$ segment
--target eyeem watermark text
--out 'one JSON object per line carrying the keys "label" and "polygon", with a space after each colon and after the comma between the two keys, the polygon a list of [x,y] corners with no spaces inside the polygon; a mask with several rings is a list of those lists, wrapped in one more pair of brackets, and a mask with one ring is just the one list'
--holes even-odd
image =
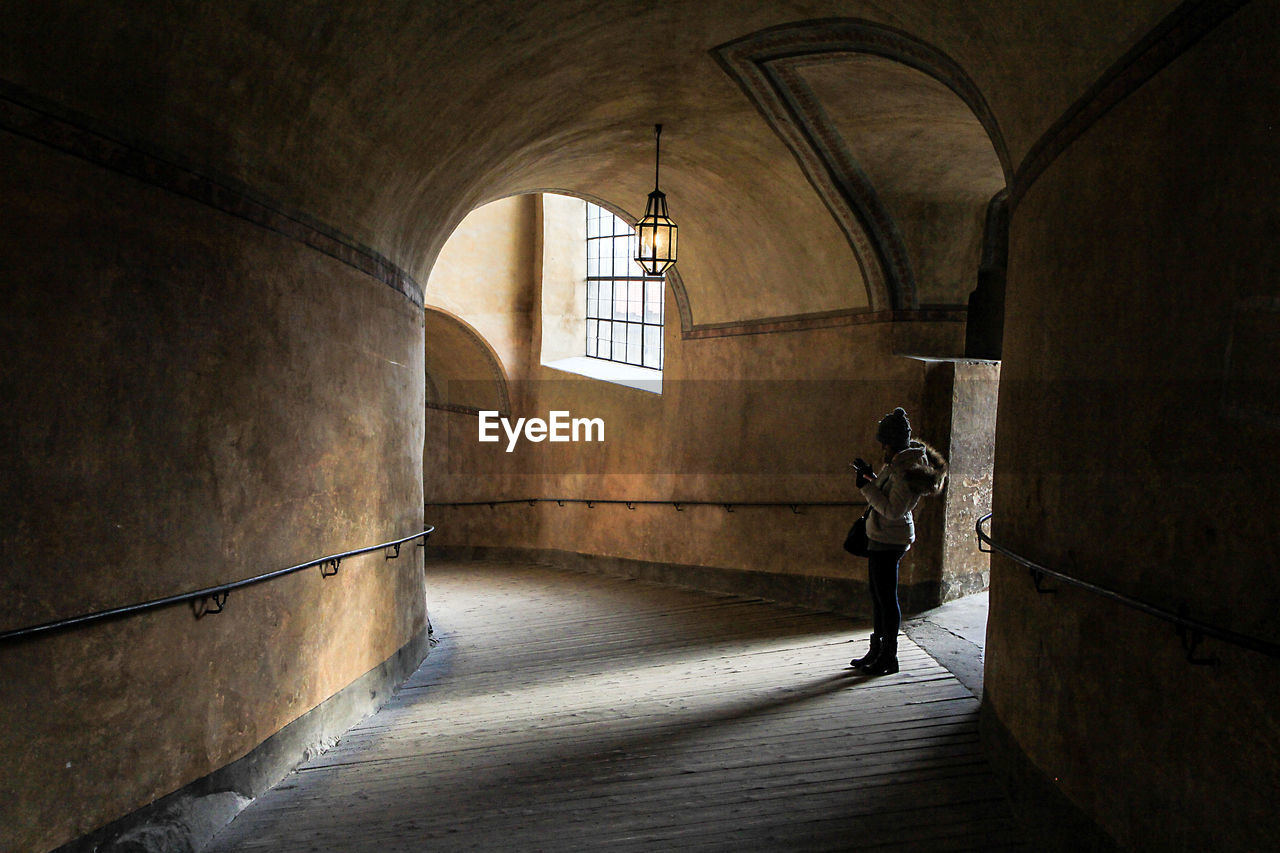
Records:
{"label": "eyeem watermark text", "polygon": [[508,442],[506,452],[512,452],[522,433],[526,440],[537,443],[546,440],[554,442],[604,441],[604,421],[600,418],[571,418],[569,411],[551,410],[547,421],[540,418],[518,418],[514,425],[497,411],[479,411],[479,442],[500,442],[499,425],[506,434]]}

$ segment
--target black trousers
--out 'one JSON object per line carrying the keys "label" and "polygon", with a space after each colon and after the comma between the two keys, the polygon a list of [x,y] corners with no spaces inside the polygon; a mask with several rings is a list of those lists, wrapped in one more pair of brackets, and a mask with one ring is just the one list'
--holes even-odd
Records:
{"label": "black trousers", "polygon": [[896,649],[896,640],[901,621],[901,613],[897,591],[899,566],[905,550],[870,551],[868,556],[870,589],[872,601],[874,633],[880,636],[885,643],[892,643]]}

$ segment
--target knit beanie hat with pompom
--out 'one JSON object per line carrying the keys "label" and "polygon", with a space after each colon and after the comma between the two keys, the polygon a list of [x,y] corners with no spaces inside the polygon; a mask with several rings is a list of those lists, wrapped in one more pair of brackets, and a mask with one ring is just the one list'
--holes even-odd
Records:
{"label": "knit beanie hat with pompom", "polygon": [[897,452],[908,448],[911,436],[911,427],[904,408],[899,407],[881,419],[876,432],[876,440]]}

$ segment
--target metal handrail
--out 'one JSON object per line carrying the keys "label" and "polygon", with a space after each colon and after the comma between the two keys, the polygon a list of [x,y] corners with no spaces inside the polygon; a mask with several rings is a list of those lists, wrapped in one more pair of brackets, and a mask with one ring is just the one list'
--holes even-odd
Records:
{"label": "metal handrail", "polygon": [[188,592],[7,631],[0,633],[0,642],[23,639],[85,625],[97,621],[134,615],[143,612],[191,601],[196,618],[222,611],[229,592],[274,579],[319,565],[323,578],[335,575],[342,560],[380,550],[394,549],[394,553],[386,555],[386,559],[398,559],[401,544],[420,538],[424,544],[436,527],[429,525],[425,530],[403,538],[319,558],[300,564],[232,582]]}
{"label": "metal handrail", "polygon": [[[1206,636],[1273,657],[1280,657],[1280,644],[1230,630],[1191,618],[1184,607],[1181,612],[1176,613],[1118,592],[1051,569],[1026,558],[995,542],[983,527],[991,520],[993,513],[988,513],[977,520],[976,529],[980,550],[998,553],[1028,568],[1038,592],[1049,594],[1054,590],[1042,588],[1043,578],[1049,577],[1119,603],[1175,625],[1189,661],[1198,664],[1208,664],[1216,662],[1214,658],[1196,658],[1195,651]],[[991,547],[982,548],[983,543]]]}
{"label": "metal handrail", "polygon": [[728,512],[733,512],[735,507],[788,507],[797,515],[800,507],[865,507],[866,501],[800,501],[778,502],[683,500],[661,500],[639,499],[635,500],[615,499],[553,498],[525,498],[493,500],[428,502],[425,506],[447,506],[451,507],[474,506],[488,506],[492,508],[499,505],[524,504],[531,506],[541,502],[553,502],[563,506],[568,503],[586,504],[591,509],[597,504],[625,505],[633,511],[637,505],[669,505],[682,512],[685,506],[716,506],[724,508]]}

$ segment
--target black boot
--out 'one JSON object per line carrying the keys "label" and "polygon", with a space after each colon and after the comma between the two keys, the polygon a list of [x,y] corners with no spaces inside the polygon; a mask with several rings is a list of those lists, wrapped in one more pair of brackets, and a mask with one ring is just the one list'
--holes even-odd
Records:
{"label": "black boot", "polygon": [[879,656],[881,649],[882,641],[880,636],[873,633],[870,637],[870,647],[868,653],[862,657],[851,661],[850,666],[857,668],[862,668],[874,663]]}
{"label": "black boot", "polygon": [[890,638],[883,638],[880,647],[880,654],[868,665],[863,668],[865,673],[869,675],[885,675],[899,672],[899,664],[896,656],[897,636]]}

